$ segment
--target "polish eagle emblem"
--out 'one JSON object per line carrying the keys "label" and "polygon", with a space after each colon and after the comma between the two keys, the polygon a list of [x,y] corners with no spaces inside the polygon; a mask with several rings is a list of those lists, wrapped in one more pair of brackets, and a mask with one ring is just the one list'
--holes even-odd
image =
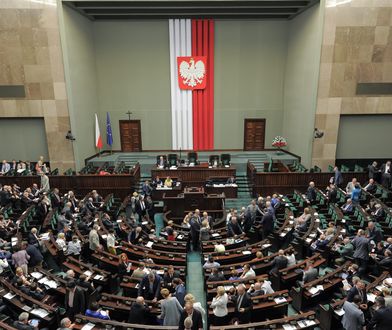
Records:
{"label": "polish eagle emblem", "polygon": [[178,63],[179,83],[181,89],[204,89],[206,84],[206,57],[201,56],[197,57],[178,57]]}

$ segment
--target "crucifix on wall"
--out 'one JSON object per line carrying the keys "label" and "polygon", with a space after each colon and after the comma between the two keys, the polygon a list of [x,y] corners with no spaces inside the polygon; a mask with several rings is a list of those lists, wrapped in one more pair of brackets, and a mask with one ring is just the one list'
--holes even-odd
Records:
{"label": "crucifix on wall", "polygon": [[125,113],[128,115],[128,120],[131,120],[131,116],[132,112],[129,111]]}

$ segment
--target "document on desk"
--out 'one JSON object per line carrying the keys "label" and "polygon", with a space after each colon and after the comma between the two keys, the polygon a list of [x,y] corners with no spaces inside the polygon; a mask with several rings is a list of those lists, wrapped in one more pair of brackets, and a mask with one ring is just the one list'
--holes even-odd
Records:
{"label": "document on desk", "polygon": [[304,328],[309,327],[316,324],[317,323],[313,320],[300,320],[302,321],[298,321],[298,326],[299,324],[300,328]]}
{"label": "document on desk", "polygon": [[88,323],[81,328],[81,330],[90,330],[94,328],[95,326],[95,324],[94,324],[90,322]]}
{"label": "document on desk", "polygon": [[334,310],[335,314],[337,314],[339,316],[343,316],[345,312],[343,309],[338,309]]}
{"label": "document on desk", "polygon": [[221,235],[218,233],[214,233],[210,236],[214,237],[218,237]]}
{"label": "document on desk", "polygon": [[43,277],[43,274],[39,272],[32,272],[31,275],[32,277],[38,280]]}
{"label": "document on desk", "polygon": [[263,243],[262,248],[265,249],[271,246],[273,244],[264,244]]}
{"label": "document on desk", "polygon": [[5,298],[9,300],[10,300],[16,296],[16,295],[11,292],[9,292],[2,298]]}
{"label": "document on desk", "polygon": [[373,302],[374,304],[376,297],[376,295],[372,293],[367,293],[367,300]]}
{"label": "document on desk", "polygon": [[151,248],[153,246],[154,242],[150,241],[145,245],[147,248]]}
{"label": "document on desk", "polygon": [[295,330],[297,329],[296,326],[295,326],[288,324],[284,324],[282,325],[284,330]]}
{"label": "document on desk", "polygon": [[48,281],[48,278],[46,277],[44,277],[40,279],[39,278],[38,283],[43,284],[47,281]]}
{"label": "document on desk", "polygon": [[104,276],[98,274],[94,276],[94,279],[97,280],[104,280]]}
{"label": "document on desk", "polygon": [[287,302],[287,300],[283,297],[278,297],[274,299],[275,303],[277,304],[281,304]]}
{"label": "document on desk", "polygon": [[25,312],[29,312],[33,309],[32,308],[26,305],[25,304],[22,308],[22,310],[27,311]]}
{"label": "document on desk", "polygon": [[88,277],[89,277],[94,273],[92,271],[88,270],[83,273],[84,274]]}
{"label": "document on desk", "polygon": [[242,254],[245,255],[249,255],[253,252],[249,251],[242,251]]}
{"label": "document on desk", "polygon": [[58,287],[57,283],[53,280],[49,280],[45,282],[44,285],[50,288],[55,289]]}
{"label": "document on desk", "polygon": [[45,310],[41,308],[36,308],[34,309],[29,313],[31,313],[40,317],[40,318],[44,318],[50,314]]}

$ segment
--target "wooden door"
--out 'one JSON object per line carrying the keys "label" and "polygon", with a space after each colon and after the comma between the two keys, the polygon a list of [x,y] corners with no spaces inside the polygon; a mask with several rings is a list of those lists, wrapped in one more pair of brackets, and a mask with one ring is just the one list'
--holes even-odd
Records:
{"label": "wooden door", "polygon": [[141,130],[141,125],[140,120],[119,120],[120,129],[121,149],[124,152],[137,152],[142,151]]}
{"label": "wooden door", "polygon": [[244,124],[244,151],[255,151],[264,150],[265,144],[265,123],[266,123],[265,119],[245,119]]}

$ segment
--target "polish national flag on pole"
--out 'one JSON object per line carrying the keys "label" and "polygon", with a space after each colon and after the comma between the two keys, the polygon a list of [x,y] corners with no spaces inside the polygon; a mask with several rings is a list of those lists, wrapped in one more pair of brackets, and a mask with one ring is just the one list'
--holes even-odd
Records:
{"label": "polish national flag on pole", "polygon": [[95,114],[95,144],[96,148],[101,149],[102,149],[103,145],[103,144],[100,132],[99,124],[97,114]]}

